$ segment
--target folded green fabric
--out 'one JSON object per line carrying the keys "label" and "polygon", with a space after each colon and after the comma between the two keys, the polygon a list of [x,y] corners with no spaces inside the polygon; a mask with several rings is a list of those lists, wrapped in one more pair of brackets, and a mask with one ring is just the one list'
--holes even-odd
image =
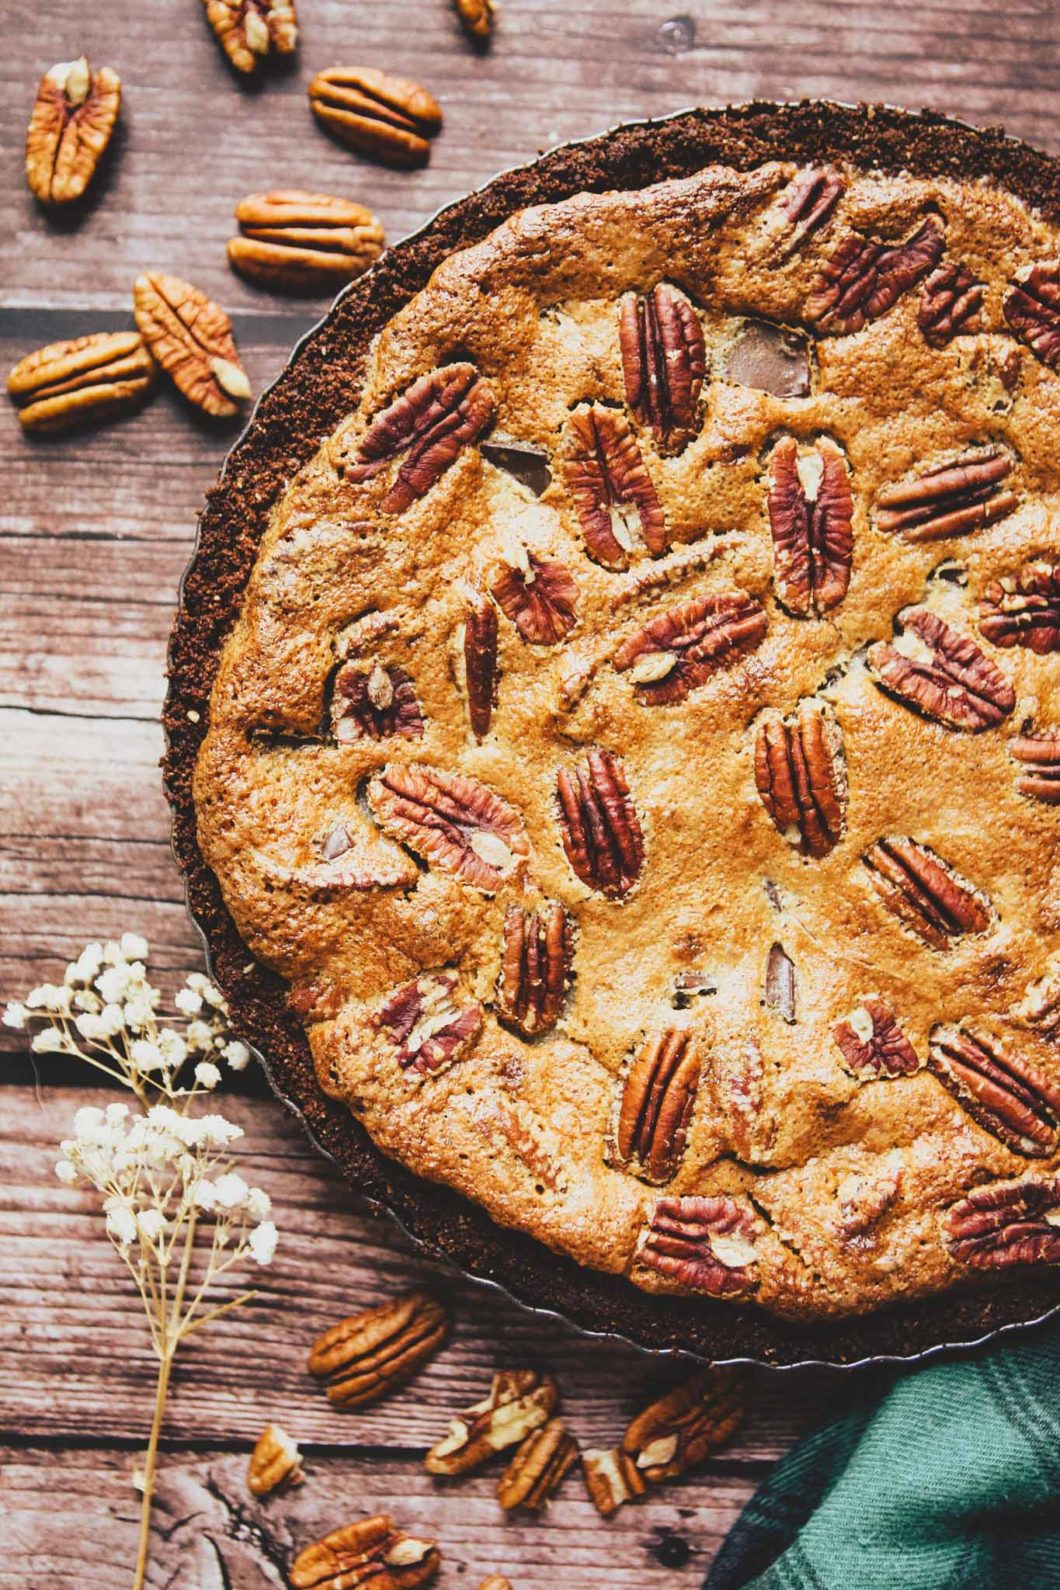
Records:
{"label": "folded green fabric", "polygon": [[1013,1346],[883,1379],[878,1372],[853,1378],[849,1411],[793,1448],[753,1498],[726,1539],[702,1590],[1055,1590],[1060,1590],[1060,1329],[1052,1325]]}

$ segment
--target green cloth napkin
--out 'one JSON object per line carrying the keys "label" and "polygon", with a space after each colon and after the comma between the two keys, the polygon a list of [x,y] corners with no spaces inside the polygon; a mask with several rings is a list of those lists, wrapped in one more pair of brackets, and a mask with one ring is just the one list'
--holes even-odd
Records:
{"label": "green cloth napkin", "polygon": [[852,1378],[850,1411],[797,1445],[754,1496],[727,1537],[702,1590],[1000,1590],[1060,1590],[1060,1328],[1053,1326],[1013,1346],[882,1380],[878,1372]]}

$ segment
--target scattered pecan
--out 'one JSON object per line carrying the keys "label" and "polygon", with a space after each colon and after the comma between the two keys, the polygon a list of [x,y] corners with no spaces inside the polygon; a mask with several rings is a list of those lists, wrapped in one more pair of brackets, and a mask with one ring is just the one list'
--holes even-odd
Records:
{"label": "scattered pecan", "polygon": [[312,111],[322,126],[338,140],[358,152],[389,166],[406,169],[423,165],[429,158],[431,141],[442,126],[442,110],[432,95],[414,82],[370,68],[336,66],[314,76],[307,90]]}
{"label": "scattered pecan", "polygon": [[962,536],[1002,519],[1018,505],[1014,492],[1000,490],[1000,483],[1010,475],[1013,465],[1007,453],[997,447],[970,451],[950,463],[932,469],[912,479],[884,488],[877,500],[877,523],[882,531],[900,533],[905,541],[918,543]]}
{"label": "scattered pecan", "polygon": [[507,908],[504,921],[504,945],[497,991],[497,1013],[500,1020],[528,1038],[550,1030],[558,1020],[570,975],[573,953],[573,925],[563,906],[553,903],[536,915],[514,905]]}
{"label": "scattered pecan", "polygon": [[134,283],[134,318],[149,350],[185,397],[209,415],[226,418],[237,413],[239,403],[250,398],[251,389],[233,340],[230,321],[224,310],[187,281],[162,273],[142,274]]}
{"label": "scattered pecan", "polygon": [[411,677],[398,666],[385,666],[376,659],[370,666],[349,662],[342,664],[335,676],[330,709],[332,731],[336,740],[343,743],[366,739],[378,741],[391,737],[420,737],[424,731],[422,714]]}
{"label": "scattered pecan", "polygon": [[965,934],[979,934],[992,925],[992,911],[970,884],[930,849],[909,838],[883,838],[875,842],[862,858],[873,886],[886,908],[933,949],[945,949],[953,940]]}
{"label": "scattered pecan", "polygon": [[979,628],[985,638],[1000,648],[1022,647],[1041,655],[1060,650],[1060,564],[1039,560],[1025,564],[1016,574],[991,583],[984,591],[979,610]]}
{"label": "scattered pecan", "polygon": [[743,591],[734,590],[692,597],[661,612],[619,646],[613,660],[616,671],[629,673],[641,705],[668,705],[684,700],[692,690],[703,684],[714,672],[731,664],[760,645],[767,631],[768,618],[760,603]]}
{"label": "scattered pecan", "polygon": [[436,369],[415,381],[406,391],[372,421],[359,443],[355,462],[345,466],[345,479],[355,483],[372,479],[402,454],[406,455],[380,505],[383,512],[402,513],[427,492],[457,459],[463,446],[473,443],[491,423],[497,406],[491,385],[468,363],[457,363]]}
{"label": "scattered pecan", "polygon": [[489,1394],[451,1422],[447,1435],[427,1452],[425,1464],[429,1473],[448,1476],[462,1475],[479,1466],[496,1454],[523,1441],[530,1433],[546,1423],[556,1408],[559,1400],[556,1384],[549,1376],[540,1376],[532,1370],[505,1370],[494,1374]]}
{"label": "scattered pecan", "polygon": [[683,447],[695,435],[698,403],[706,371],[706,353],[702,327],[695,309],[684,295],[662,281],[648,294],[625,294],[620,305],[620,341],[627,403],[640,424],[651,428],[660,449],[673,452]]}
{"label": "scattered pecan", "polygon": [[526,1436],[517,1448],[498,1484],[497,1493],[500,1504],[507,1512],[517,1508],[536,1511],[545,1507],[578,1457],[578,1446],[559,1417],[553,1417]]}
{"label": "scattered pecan", "polygon": [[301,1551],[287,1571],[291,1590],[411,1590],[432,1580],[440,1567],[441,1557],[433,1542],[411,1537],[396,1529],[388,1515],[375,1515],[337,1529]]}
{"label": "scattered pecan", "polygon": [[452,0],[465,33],[475,43],[481,45],[486,43],[491,36],[495,19],[493,0]]}
{"label": "scattered pecan", "polygon": [[1060,729],[1043,734],[1018,736],[1009,742],[1010,755],[1026,769],[1017,776],[1016,787],[1019,792],[1047,804],[1060,804]]}
{"label": "scattered pecan", "polygon": [[337,197],[294,190],[280,190],[244,197],[234,209],[241,235],[228,241],[227,258],[234,269],[249,279],[272,287],[302,289],[332,288],[360,276],[381,254],[385,241],[382,227],[366,207]]}
{"label": "scattered pecan", "polygon": [[814,234],[826,224],[844,190],[844,184],[837,171],[827,166],[806,168],[800,171],[784,191],[781,200],[781,207],[789,226],[777,258],[781,261],[790,257]]}
{"label": "scattered pecan", "polygon": [[832,1034],[841,1052],[846,1068],[860,1080],[907,1075],[919,1069],[920,1062],[912,1045],[903,1032],[891,1008],[878,997],[869,996],[864,998],[851,1014],[832,1027]]}
{"label": "scattered pecan", "polygon": [[941,225],[934,216],[929,216],[915,234],[901,244],[890,245],[853,233],[845,237],[820,272],[806,306],[806,319],[821,332],[841,334],[855,332],[891,309],[905,293],[940,262],[945,240]]}
{"label": "scattered pecan", "polygon": [[470,776],[414,764],[386,766],[369,784],[367,802],[381,826],[432,865],[488,893],[494,891],[521,868],[530,850],[523,819],[506,801]]}
{"label": "scattered pecan", "polygon": [[797,989],[795,964],[780,942],[773,942],[767,958],[764,991],[765,1004],[778,1012],[786,1023],[793,1025],[797,1019]]}
{"label": "scattered pecan", "polygon": [[842,1179],[835,1189],[838,1211],[837,1230],[844,1241],[854,1239],[854,1246],[864,1249],[868,1235],[894,1203],[902,1184],[903,1173],[900,1149],[883,1157],[880,1170],[871,1174],[852,1171]]}
{"label": "scattered pecan", "polygon": [[927,608],[913,608],[898,615],[899,640],[873,643],[866,656],[878,686],[907,706],[952,729],[975,733],[998,726],[1015,706],[1015,692],[1009,680],[968,635],[954,629]]}
{"label": "scattered pecan", "polygon": [[724,1196],[688,1196],[658,1200],[637,1249],[637,1257],[644,1264],[688,1289],[712,1295],[723,1296],[749,1291],[758,1284],[753,1270],[756,1263],[754,1217],[737,1199]]}
{"label": "scattered pecan", "polygon": [[157,368],[138,333],[95,333],[76,339],[50,344],[26,356],[12,369],[7,382],[8,392],[18,408],[20,424],[26,431],[53,431],[84,423],[93,423],[119,415],[140,404],[152,388]]}
{"label": "scattered pecan", "polygon": [[482,1007],[473,1002],[460,1007],[453,998],[458,979],[454,972],[427,973],[393,991],[372,1018],[372,1025],[382,1032],[395,1049],[395,1057],[401,1068],[420,1076],[436,1075],[462,1057],[481,1033]]}
{"label": "scattered pecan", "polygon": [[468,608],[464,624],[463,651],[468,715],[473,734],[479,741],[488,734],[493,710],[496,704],[498,673],[497,665],[498,623],[496,609],[488,597],[481,597]]}
{"label": "scattered pecan", "polygon": [[723,379],[770,393],[784,399],[807,396],[811,388],[809,340],[787,328],[761,320],[747,319],[726,352],[723,367]]}
{"label": "scattered pecan", "polygon": [[681,1475],[700,1464],[713,1451],[725,1444],[740,1426],[746,1413],[747,1375],[736,1369],[710,1366],[699,1371],[642,1411],[628,1426],[621,1447],[647,1481],[655,1484]]}
{"label": "scattered pecan", "polygon": [[974,1120],[1014,1152],[1031,1157],[1052,1156],[1060,1142],[1060,1088],[1024,1058],[1003,1047],[995,1038],[963,1028],[941,1027],[932,1032],[927,1066]]}
{"label": "scattered pecan", "polygon": [[264,1496],[278,1490],[292,1488],[302,1483],[305,1477],[297,1444],[280,1425],[268,1423],[254,1448],[248,1463],[247,1478],[248,1489],[256,1496]]}
{"label": "scattered pecan", "polygon": [[948,1210],[943,1227],[945,1246],[958,1262],[980,1269],[1005,1269],[1015,1266],[1060,1262],[1060,1176],[1042,1181],[1030,1179],[1017,1182],[978,1187]]}
{"label": "scattered pecan", "polygon": [[41,79],[32,112],[26,139],[25,169],[28,186],[36,198],[44,204],[60,205],[79,199],[93,178],[111,138],[120,111],[121,79],[109,66],[93,72],[84,56],[76,60],[56,65]]}
{"label": "scattered pecan", "polygon": [[610,1449],[588,1449],[582,1453],[583,1472],[591,1500],[599,1513],[606,1518],[613,1515],[621,1505],[645,1493],[646,1483],[631,1457],[620,1448]]}
{"label": "scattered pecan", "polygon": [[624,416],[610,408],[590,407],[570,415],[561,465],[563,477],[574,504],[589,556],[609,569],[627,568],[638,537],[654,557],[666,550],[666,536],[664,512],[635,438]]}
{"label": "scattered pecan", "polygon": [[639,876],[644,862],[643,836],[621,760],[609,752],[593,748],[589,753],[587,769],[561,769],[557,777],[559,816],[564,849],[572,869],[582,882],[613,900],[627,895]]}
{"label": "scattered pecan", "polygon": [[980,280],[963,264],[950,263],[933,270],[924,283],[918,313],[918,324],[926,342],[936,350],[947,346],[956,336],[979,331],[981,327],[981,312],[986,284]]}
{"label": "scattered pecan", "polygon": [[230,64],[242,74],[252,74],[270,54],[280,57],[291,56],[298,48],[298,28],[294,0],[204,0],[207,19]]}
{"label": "scattered pecan", "polygon": [[795,616],[820,616],[842,603],[849,585],[853,553],[853,504],[849,475],[842,451],[828,438],[821,438],[812,452],[801,454],[795,438],[786,436],[777,445],[771,458],[768,506],[774,557],[774,576],[779,599]]}
{"label": "scattered pecan", "polygon": [[806,855],[821,858],[833,848],[844,832],[847,791],[840,729],[831,711],[813,698],[803,698],[794,714],[786,718],[778,712],[767,712],[759,722],[755,744],[755,783],[766,811],[779,832]]}
{"label": "scattered pecan", "polygon": [[444,1304],[427,1294],[416,1292],[347,1317],[320,1335],[308,1356],[308,1373],[325,1384],[328,1400],[341,1409],[357,1409],[373,1404],[410,1380],[442,1346],[447,1336],[448,1320]]}
{"label": "scattered pecan", "polygon": [[634,1056],[626,1074],[617,1110],[612,1161],[618,1168],[632,1172],[649,1184],[662,1184],[672,1179],[683,1153],[700,1078],[701,1058],[693,1036],[688,1030],[670,1028],[645,1042]]}
{"label": "scattered pecan", "polygon": [[1019,338],[1028,345],[1040,360],[1051,370],[1060,370],[1060,260],[1029,266],[1020,271],[1003,301],[1003,311],[1006,319]]}
{"label": "scattered pecan", "polygon": [[503,563],[495,574],[491,587],[492,594],[504,613],[515,625],[523,639],[531,644],[554,645],[565,639],[576,624],[579,594],[578,585],[567,567],[559,561],[546,560],[520,547],[516,561]]}

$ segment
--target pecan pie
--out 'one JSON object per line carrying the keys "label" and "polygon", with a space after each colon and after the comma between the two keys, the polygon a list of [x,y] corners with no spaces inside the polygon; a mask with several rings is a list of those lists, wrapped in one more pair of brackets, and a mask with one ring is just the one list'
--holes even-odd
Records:
{"label": "pecan pie", "polygon": [[[535,1300],[655,1344],[798,1357],[798,1340],[901,1351],[1023,1316],[1060,1299],[1060,1022],[1060,793],[1060,183],[1055,165],[1021,146],[928,117],[810,105],[693,113],[551,155],[444,214],[350,289],[266,399],[208,508],[174,643],[168,772],[182,863],[237,1019],[266,1055],[275,1082],[357,1182],[434,1245]],[[899,1324],[875,1339],[865,1318],[886,1304]]]}

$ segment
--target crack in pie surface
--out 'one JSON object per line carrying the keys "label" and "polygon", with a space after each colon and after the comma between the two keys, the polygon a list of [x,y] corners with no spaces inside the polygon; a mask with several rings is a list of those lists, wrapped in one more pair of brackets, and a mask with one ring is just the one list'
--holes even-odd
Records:
{"label": "crack in pie surface", "polygon": [[775,163],[741,175],[720,168],[631,193],[583,196],[521,214],[446,262],[375,343],[360,404],[278,502],[219,670],[195,780],[200,843],[246,944],[289,982],[324,1087],[348,1104],[382,1150],[589,1267],[626,1274],[640,1288],[740,1297],[790,1317],[864,1312],[892,1298],[941,1291],[977,1271],[1051,1260],[1058,1152],[1056,782],[1060,621],[1054,460],[1060,392],[1055,232],[999,189]]}

